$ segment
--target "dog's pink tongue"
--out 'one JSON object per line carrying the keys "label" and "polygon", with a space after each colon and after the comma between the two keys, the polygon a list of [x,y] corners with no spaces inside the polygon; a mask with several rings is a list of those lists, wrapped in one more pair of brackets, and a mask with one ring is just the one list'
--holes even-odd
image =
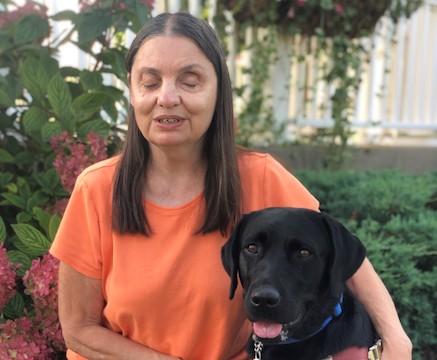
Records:
{"label": "dog's pink tongue", "polygon": [[261,338],[274,338],[280,335],[280,334],[282,330],[282,325],[280,324],[273,323],[267,322],[263,322],[259,321],[261,322],[254,322],[253,325],[253,330],[255,335]]}

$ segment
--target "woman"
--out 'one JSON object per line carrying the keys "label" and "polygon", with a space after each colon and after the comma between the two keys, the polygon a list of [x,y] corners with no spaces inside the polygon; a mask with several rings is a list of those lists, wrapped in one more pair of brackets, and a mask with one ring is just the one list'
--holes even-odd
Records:
{"label": "woman", "polygon": [[[126,59],[131,99],[128,136],[120,155],[91,166],[79,176],[51,251],[61,262],[59,277],[59,315],[70,359],[160,359],[211,360],[248,359],[243,349],[252,328],[243,313],[241,292],[231,302],[228,298],[229,280],[221,264],[220,249],[227,239],[227,235],[243,213],[271,206],[291,206],[318,209],[319,203],[299,182],[270,156],[244,151],[235,147],[233,130],[232,89],[224,57],[215,33],[205,22],[185,13],[159,15],[146,24],[134,40]],[[369,312],[384,342],[384,360],[411,359],[411,344],[400,323],[390,295],[366,259],[349,281],[350,286]]]}

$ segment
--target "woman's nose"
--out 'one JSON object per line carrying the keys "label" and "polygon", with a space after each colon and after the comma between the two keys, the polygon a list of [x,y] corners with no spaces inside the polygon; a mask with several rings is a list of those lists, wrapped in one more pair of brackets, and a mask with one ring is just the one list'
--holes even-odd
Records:
{"label": "woman's nose", "polygon": [[166,108],[170,108],[178,105],[181,103],[181,99],[176,86],[174,84],[170,83],[166,83],[164,82],[161,87],[160,92],[159,92],[157,101],[158,105]]}

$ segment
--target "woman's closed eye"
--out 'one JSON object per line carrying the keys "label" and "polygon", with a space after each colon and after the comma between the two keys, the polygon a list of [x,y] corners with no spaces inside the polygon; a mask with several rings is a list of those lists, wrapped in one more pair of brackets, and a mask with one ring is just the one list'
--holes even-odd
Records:
{"label": "woman's closed eye", "polygon": [[199,81],[199,79],[197,75],[193,73],[185,73],[181,78],[181,82],[183,85],[184,86],[190,89],[195,89],[197,85],[198,87]]}
{"label": "woman's closed eye", "polygon": [[158,85],[158,83],[145,83],[143,84],[144,88],[145,88],[149,90],[155,89]]}
{"label": "woman's closed eye", "polygon": [[194,83],[189,83],[185,82],[184,84],[183,82],[183,85],[191,89],[193,89],[198,85]]}

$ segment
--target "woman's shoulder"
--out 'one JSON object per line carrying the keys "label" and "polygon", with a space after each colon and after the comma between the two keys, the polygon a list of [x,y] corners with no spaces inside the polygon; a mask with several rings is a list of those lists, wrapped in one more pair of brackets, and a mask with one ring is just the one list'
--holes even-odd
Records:
{"label": "woman's shoulder", "polygon": [[270,154],[251,151],[242,151],[239,155],[239,167],[243,190],[244,208],[245,212],[251,211],[267,207],[280,206],[302,207],[317,210],[319,205],[317,201],[294,175]]}
{"label": "woman's shoulder", "polygon": [[241,149],[239,152],[238,158],[239,168],[241,173],[248,171],[261,171],[265,173],[266,169],[278,167],[283,168],[281,164],[270,154],[256,151]]}

